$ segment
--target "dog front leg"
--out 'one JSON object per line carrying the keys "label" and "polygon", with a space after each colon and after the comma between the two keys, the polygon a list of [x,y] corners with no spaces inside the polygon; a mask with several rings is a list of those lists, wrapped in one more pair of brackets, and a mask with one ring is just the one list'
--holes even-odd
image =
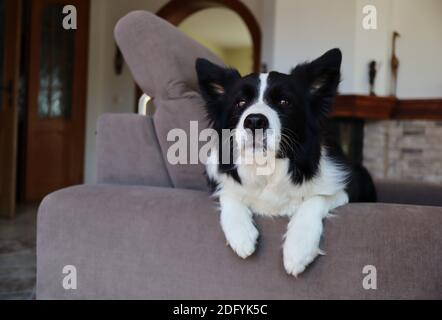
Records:
{"label": "dog front leg", "polygon": [[348,197],[346,193],[342,191],[333,196],[315,196],[302,203],[289,222],[287,232],[285,236],[285,242],[283,248],[283,254],[284,266],[288,274],[296,276],[303,272],[308,265],[315,259],[317,255],[322,253],[319,247],[319,244],[323,229],[323,225],[322,221],[331,209],[335,208],[348,202]]}
{"label": "dog front leg", "polygon": [[246,258],[252,254],[255,250],[257,240],[258,236],[258,232],[254,224],[251,211],[249,208],[233,197],[222,195],[220,197],[221,214],[220,217],[221,226],[226,238],[228,244],[239,257]]}

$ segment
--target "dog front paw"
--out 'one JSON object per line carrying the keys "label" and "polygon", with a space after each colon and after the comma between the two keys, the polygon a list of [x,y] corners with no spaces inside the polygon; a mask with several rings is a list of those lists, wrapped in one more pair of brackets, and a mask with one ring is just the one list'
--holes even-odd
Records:
{"label": "dog front paw", "polygon": [[303,272],[310,263],[314,261],[317,256],[324,254],[319,248],[318,242],[311,239],[309,240],[300,236],[294,236],[286,240],[283,249],[283,259],[284,267],[287,273],[296,277]]}
{"label": "dog front paw", "polygon": [[258,231],[251,220],[250,223],[245,223],[233,229],[229,230],[225,232],[227,243],[233,250],[237,255],[244,259],[248,257],[254,253],[256,246],[257,240],[259,235]]}

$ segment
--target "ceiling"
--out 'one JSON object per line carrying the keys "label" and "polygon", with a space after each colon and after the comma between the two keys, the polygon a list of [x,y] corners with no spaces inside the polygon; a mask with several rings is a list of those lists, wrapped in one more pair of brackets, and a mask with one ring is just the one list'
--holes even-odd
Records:
{"label": "ceiling", "polygon": [[223,8],[210,8],[195,13],[184,20],[178,27],[187,34],[191,35],[195,38],[203,39],[219,47],[230,48],[249,47],[253,44],[247,27],[241,18],[241,17],[231,10]]}

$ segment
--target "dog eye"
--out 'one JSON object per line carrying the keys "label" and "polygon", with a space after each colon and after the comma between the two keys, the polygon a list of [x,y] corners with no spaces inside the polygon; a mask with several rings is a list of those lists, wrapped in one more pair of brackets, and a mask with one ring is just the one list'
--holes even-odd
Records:
{"label": "dog eye", "polygon": [[246,100],[244,99],[240,99],[240,100],[236,102],[236,107],[241,107],[245,106],[246,102]]}
{"label": "dog eye", "polygon": [[280,106],[287,106],[289,103],[289,101],[285,99],[280,99],[278,103]]}

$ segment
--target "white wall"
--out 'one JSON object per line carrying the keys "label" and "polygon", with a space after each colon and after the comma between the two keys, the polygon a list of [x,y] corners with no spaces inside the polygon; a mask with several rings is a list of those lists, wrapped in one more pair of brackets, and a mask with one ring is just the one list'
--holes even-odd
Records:
{"label": "white wall", "polygon": [[[397,93],[399,98],[415,98],[442,97],[442,34],[442,0],[358,0],[354,1],[342,0],[276,0],[267,2],[266,6],[274,5],[273,14],[270,9],[270,18],[263,13],[263,23],[273,23],[273,31],[264,31],[264,43],[270,43],[270,47],[264,48],[264,58],[269,60],[268,64],[278,71],[287,72],[296,64],[307,59],[313,59],[326,50],[335,47],[340,47],[343,52],[342,82],[340,88],[341,93],[368,94],[368,62],[373,59],[380,63],[375,90],[379,96],[390,95],[390,80],[391,76],[390,67],[391,45],[392,32],[396,30],[402,35],[397,42],[397,52],[400,62]],[[376,5],[378,30],[366,30],[362,28],[362,8],[367,4]]]}
{"label": "white wall", "polygon": [[[356,21],[357,21],[354,70],[355,74],[353,92],[365,94],[368,92],[367,72],[367,64],[369,60],[374,59],[381,63],[376,82],[376,91],[378,95],[389,95],[391,91],[391,76],[390,63],[392,44],[392,31],[397,31],[402,35],[397,40],[396,53],[400,61],[397,88],[397,97],[402,98],[421,98],[442,97],[442,37],[442,0],[359,0],[356,9]],[[364,30],[361,25],[362,15],[362,7],[367,4],[376,5],[378,16],[378,30]]]}
{"label": "white wall", "polygon": [[[368,71],[368,63],[372,60],[376,61],[378,70],[375,83],[375,93],[380,96],[385,96],[390,94],[390,65],[392,29],[391,8],[391,0],[357,0],[355,11],[355,44],[353,70],[354,75],[352,92],[358,94],[369,94]],[[377,30],[367,30],[363,28],[362,22],[364,15],[362,11],[365,5],[374,5],[377,10]]]}
{"label": "white wall", "polygon": [[355,3],[347,0],[336,0],[332,1],[326,0],[275,0],[273,65],[275,69],[281,72],[289,72],[296,64],[316,58],[331,48],[339,47],[343,53],[342,81],[340,89],[343,93],[352,92],[353,86],[354,34],[355,34],[354,21]]}
{"label": "white wall", "polygon": [[105,66],[104,65],[104,59],[106,55],[104,53],[104,37],[99,36],[106,33],[105,27],[106,15],[106,11],[101,9],[105,6],[106,0],[94,0],[91,2],[90,21],[89,48],[88,67],[86,121],[86,129],[84,179],[85,183],[91,183],[95,181],[96,175],[95,161],[96,157],[95,142],[95,135],[96,121],[103,108],[104,84],[103,83]]}
{"label": "white wall", "polygon": [[274,38],[275,30],[274,32],[275,20],[275,1],[268,1],[263,1],[262,6],[261,26],[262,38],[262,44],[261,59],[263,63],[267,65],[267,70],[274,70]]}
{"label": "white wall", "polygon": [[442,97],[442,0],[392,0],[393,16],[393,20],[392,25],[393,29],[398,31],[401,35],[397,42],[397,55],[400,62],[398,78],[397,95],[403,98],[436,97]]}

